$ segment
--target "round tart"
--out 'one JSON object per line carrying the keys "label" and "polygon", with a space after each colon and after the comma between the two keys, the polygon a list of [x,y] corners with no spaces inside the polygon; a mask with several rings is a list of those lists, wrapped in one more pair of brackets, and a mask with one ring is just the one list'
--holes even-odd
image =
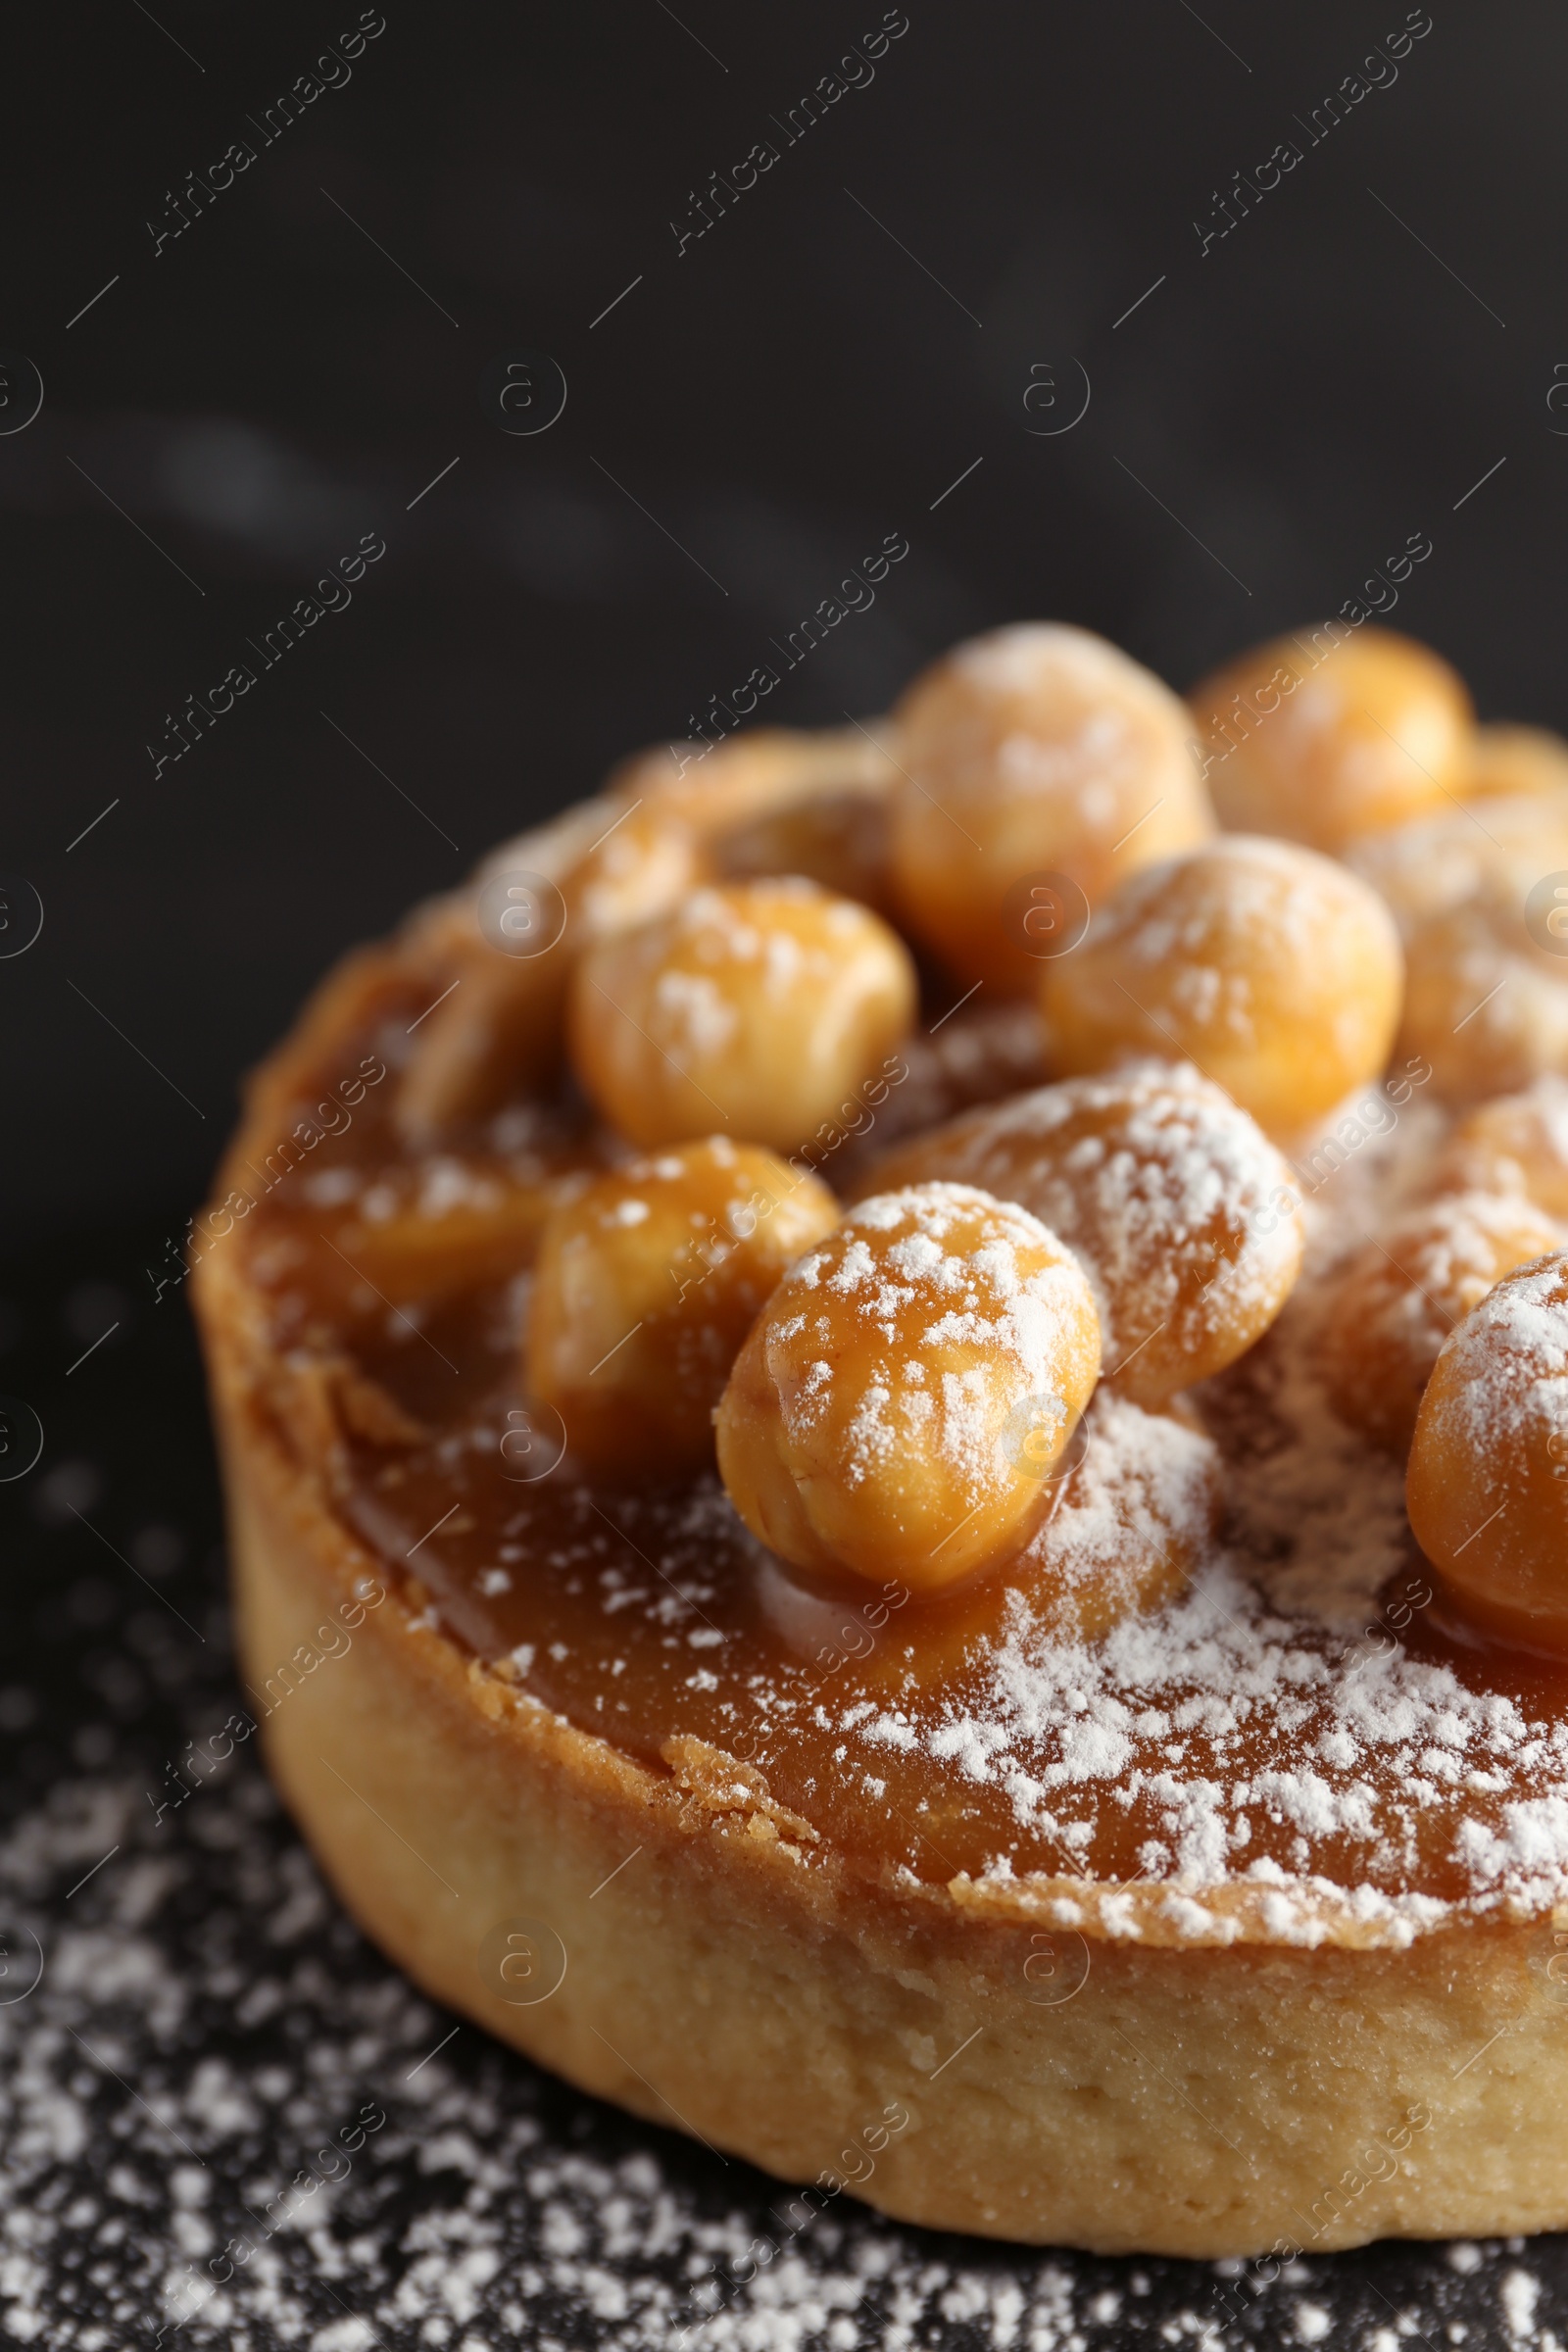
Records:
{"label": "round tart", "polygon": [[[587,2089],[781,2176],[807,2210],[847,2188],[906,2220],[1034,2242],[1211,2257],[1347,2246],[1389,2233],[1488,2235],[1568,2227],[1568,1134],[1552,1037],[1485,1072],[1400,1029],[1402,878],[1435,817],[1365,740],[1367,695],[1464,780],[1488,768],[1462,690],[1435,659],[1367,631],[1351,693],[1266,649],[1203,693],[1204,725],[1263,669],[1274,682],[1200,760],[1164,688],[1080,631],[1016,630],[947,659],[889,719],[834,736],[769,732],[651,753],[335,972],[262,1070],[191,1250],[227,1489],[242,1666],[279,1787],[347,1906],[428,1992]],[[1499,874],[1482,860],[1443,905],[1464,955],[1466,892],[1511,955]],[[939,856],[943,800],[975,854]],[[1201,771],[1245,832],[1215,836]],[[1079,895],[1082,925],[1034,921]]]}

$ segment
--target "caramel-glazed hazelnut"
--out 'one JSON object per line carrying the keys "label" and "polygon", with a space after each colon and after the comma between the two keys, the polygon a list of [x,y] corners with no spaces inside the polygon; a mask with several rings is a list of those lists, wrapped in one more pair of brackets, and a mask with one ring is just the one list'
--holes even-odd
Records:
{"label": "caramel-glazed hazelnut", "polygon": [[1410,1443],[1426,1384],[1447,1336],[1503,1275],[1558,1248],[1564,1236],[1553,1220],[1520,1196],[1465,1192],[1413,1209],[1352,1255],[1329,1288],[1323,1303],[1317,1353],[1329,1397],[1340,1417],[1393,1453],[1403,1454]]}
{"label": "caramel-glazed hazelnut", "polygon": [[1058,1241],[1024,1210],[971,1188],[932,1183],[871,1198],[784,1277],[742,1348],[716,1418],[720,1474],[736,1509],[754,1533],[794,1565],[935,1590],[1016,1556],[1046,1510],[1048,1477],[1076,1425],[1100,1372],[1100,1328],[1093,1296],[1078,1263]]}
{"label": "caramel-glazed hazelnut", "polygon": [[1338,622],[1267,642],[1225,665],[1194,689],[1190,699],[1205,753],[1207,781],[1222,824],[1234,830],[1283,835],[1333,852],[1359,836],[1446,804],[1445,796],[1464,791],[1474,721],[1470,698],[1460,678],[1437,654],[1399,634],[1369,625],[1332,643]]}
{"label": "caramel-glazed hazelnut", "polygon": [[1519,792],[1474,805],[1446,802],[1440,810],[1361,839],[1346,852],[1346,861],[1385,897],[1407,942],[1417,937],[1426,924],[1457,908],[1490,887],[1499,889],[1521,906],[1543,875],[1568,868],[1568,794]]}
{"label": "caramel-glazed hazelnut", "polygon": [[[866,1647],[861,1672],[886,1694],[907,1690],[909,1676],[931,1704],[958,1687],[979,1646],[997,1641],[1014,1601],[1021,1619],[1065,1645],[1102,1641],[1123,1623],[1166,1607],[1198,1577],[1223,1519],[1223,1459],[1213,1440],[1192,1422],[1145,1410],[1100,1384],[1070,1444],[1047,1475],[1048,1508],[1039,1526],[999,1577],[975,1576],[958,1588],[923,1593],[895,1618],[893,1640]],[[865,1613],[856,1605],[857,1581],[825,1588],[762,1563],[758,1586],[770,1620],[801,1642]]]}
{"label": "caramel-glazed hazelnut", "polygon": [[1455,1329],[1444,1346],[1422,1400],[1406,1472],[1406,1507],[1418,1541],[1467,1613],[1502,1636],[1558,1653],[1568,1652],[1568,1257],[1558,1253],[1524,1266],[1504,1278]]}
{"label": "caramel-glazed hazelnut", "polygon": [[938,1180],[970,1184],[1025,1206],[1074,1250],[1090,1275],[1101,1312],[1106,1382],[1142,1405],[1152,1407],[1237,1359],[1276,1318],[1298,1276],[1304,1245],[1300,1204],[1290,1167],[1249,1114],[1188,1065],[1151,1062],[1041,1089],[969,1113],[895,1151],[862,1180],[865,1191]]}
{"label": "caramel-glazed hazelnut", "polygon": [[904,773],[895,780],[889,811],[894,893],[909,929],[959,976],[1016,996],[1032,993],[1039,967],[1008,892],[1040,873],[1064,874],[1093,905],[1130,871],[1207,838],[1214,822],[1193,757],[1189,714],[1169,688],[1120,651],[1083,629],[1055,623],[1005,628],[955,649],[914,681],[893,713],[894,747]]}
{"label": "caramel-glazed hazelnut", "polygon": [[676,822],[694,828],[700,843],[720,858],[719,872],[729,872],[725,852],[737,829],[845,795],[880,797],[894,776],[893,766],[877,741],[875,723],[828,730],[800,730],[760,726],[746,727],[717,744],[664,744],[631,756],[612,770],[605,788],[625,808],[647,805],[661,822]]}
{"label": "caramel-glazed hazelnut", "polygon": [[573,974],[567,1020],[577,1077],[608,1120],[638,1145],[652,1147],[724,1129],[734,1136],[792,1151],[878,1071],[913,1022],[917,991],[912,959],[895,933],[869,909],[798,877],[732,883],[695,891],[671,914],[590,950]]}
{"label": "caramel-glazed hazelnut", "polygon": [[[613,813],[612,801],[585,805],[490,855],[466,889],[416,912],[407,929],[407,953],[426,973],[430,994],[397,1089],[397,1122],[406,1142],[426,1148],[452,1126],[494,1110],[519,1090],[541,1086],[559,1065],[568,975],[578,950],[595,939],[647,920],[697,885],[704,870],[695,829],[647,805]],[[520,886],[505,894],[514,904],[490,910],[489,928],[479,919],[488,890],[501,888],[512,873]],[[498,944],[513,919],[519,944],[539,951],[515,956]]]}
{"label": "caramel-glazed hazelnut", "polygon": [[[805,873],[859,897],[881,899],[885,856],[883,805],[894,769],[867,728],[820,732],[751,728],[717,746],[660,747],[619,763],[599,798],[491,853],[469,887],[417,913],[407,935],[408,951],[426,972],[431,1001],[398,1089],[398,1123],[407,1140],[426,1145],[451,1125],[480,1116],[552,1075],[560,1059],[568,979],[579,956],[595,944],[666,913],[702,882],[765,871]],[[538,953],[518,953],[515,934],[501,944],[496,908],[480,919],[486,886],[525,873],[543,882],[507,913],[538,922]]]}
{"label": "caramel-glazed hazelnut", "polygon": [[[1489,869],[1464,901],[1409,927],[1405,942],[1407,984],[1400,1042],[1405,1053],[1430,1060],[1437,1090],[1455,1104],[1473,1103],[1503,1091],[1523,1090],[1542,1075],[1568,1073],[1568,940],[1550,927],[1562,923],[1564,906],[1550,905],[1534,921],[1518,872]],[[1544,845],[1530,861],[1532,882],[1549,878],[1553,869],[1544,859],[1559,853]]]}
{"label": "caramel-glazed hazelnut", "polygon": [[1553,1218],[1568,1219],[1568,1079],[1547,1075],[1520,1094],[1494,1097],[1458,1120],[1440,1152],[1434,1175],[1434,1191],[1474,1190],[1517,1194]]}
{"label": "caramel-glazed hazelnut", "polygon": [[1190,1060],[1273,1135],[1297,1133],[1385,1067],[1400,1006],[1402,962],[1397,933],[1388,909],[1373,890],[1334,860],[1285,841],[1233,835],[1133,877],[1097,912],[1083,946],[1044,966],[1043,1012],[1057,1067],[1070,1074],[1100,1071],[1130,1055],[1166,1054]]}
{"label": "caramel-glazed hazelnut", "polygon": [[714,860],[723,879],[799,875],[850,899],[883,909],[887,899],[887,814],[882,800],[860,790],[818,795],[736,828],[714,847]]}
{"label": "caramel-glazed hazelnut", "polygon": [[1568,742],[1550,730],[1514,723],[1494,722],[1476,729],[1462,790],[1466,799],[1538,794],[1568,794]]}
{"label": "caramel-glazed hazelnut", "polygon": [[529,1394],[561,1414],[570,1452],[587,1467],[609,1473],[674,1475],[700,1467],[712,1456],[712,1416],[744,1336],[787,1263],[830,1231],[841,1212],[826,1185],[763,1150],[718,1137],[687,1145],[600,1177],[553,1214],[542,1236],[529,1315],[526,1373]]}

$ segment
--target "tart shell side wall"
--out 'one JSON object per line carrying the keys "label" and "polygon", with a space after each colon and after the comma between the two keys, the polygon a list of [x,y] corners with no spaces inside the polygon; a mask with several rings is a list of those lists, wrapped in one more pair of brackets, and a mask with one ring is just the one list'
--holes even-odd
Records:
{"label": "tart shell side wall", "polygon": [[[900,2219],[1028,2242],[1202,2257],[1262,2253],[1281,2241],[1326,2250],[1388,2235],[1494,2235],[1568,2224],[1568,2008],[1551,2001],[1539,1965],[1543,1927],[1458,1922],[1396,1951],[1234,1944],[1200,1949],[1089,1938],[1089,1978],[1072,2000],[1048,2007],[1033,1956],[1044,1911],[1024,1887],[878,1886],[857,1877],[769,1800],[758,1774],[693,1742],[671,1741],[668,1776],[653,1773],[520,1695],[414,1615],[387,1570],[347,1537],[313,1467],[292,1457],[262,1407],[261,1321],[239,1250],[211,1253],[196,1281],[227,1481],[242,1674],[257,1694],[370,1575],[389,1589],[339,1650],[276,1700],[263,1733],[271,1773],[332,1884],[368,1935],[433,1996],[579,2085],[664,2126],[678,2125],[796,2184],[861,2172],[853,2192]],[[545,1922],[565,1946],[565,1978],[548,2000],[514,2007],[481,1976],[479,1948],[492,1930],[520,1917]],[[892,2106],[909,2119],[862,2171],[868,2135]]]}

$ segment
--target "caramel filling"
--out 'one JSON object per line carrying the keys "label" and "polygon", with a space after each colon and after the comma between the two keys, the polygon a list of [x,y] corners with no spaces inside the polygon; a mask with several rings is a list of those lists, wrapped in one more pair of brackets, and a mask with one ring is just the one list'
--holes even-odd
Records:
{"label": "caramel filling", "polygon": [[[560,1432],[524,1406],[519,1369],[534,1210],[607,1152],[584,1119],[564,1106],[510,1113],[434,1160],[400,1164],[383,1103],[368,1099],[348,1135],[325,1138],[240,1228],[281,1362],[326,1366],[334,1507],[452,1638],[551,1709],[657,1769],[679,1739],[699,1740],[763,1771],[775,1802],[875,1876],[906,1871],[925,1883],[1004,1870],[1121,1883],[1209,1873],[1461,1900],[1486,1886],[1486,1854],[1509,1850],[1517,1809],[1568,1775],[1568,1673],[1493,1646],[1445,1619],[1435,1577],[1405,1531],[1388,1539],[1380,1587],[1346,1624],[1310,1612],[1311,1560],[1292,1571],[1290,1510],[1253,1508],[1250,1487],[1298,1442],[1280,1399],[1304,1349],[1285,1324],[1204,1393],[1201,1407],[1218,1450],[1228,1523],[1216,1533],[1180,1483],[1181,1446],[1207,1444],[1157,1416],[1096,1424],[1058,1480],[1046,1531],[1010,1570],[930,1599],[888,1582],[817,1586],[763,1551],[742,1527],[711,1472],[663,1489],[592,1480],[560,1452]],[[1170,1459],[1176,1518],[1117,1503],[1139,1446]],[[1055,1541],[1088,1564],[1077,1616],[1063,1620]],[[1093,1602],[1121,1575],[1133,1604],[1107,1628]],[[312,1431],[279,1404],[282,1442],[311,1456]],[[1371,1489],[1401,1530],[1396,1469]]]}

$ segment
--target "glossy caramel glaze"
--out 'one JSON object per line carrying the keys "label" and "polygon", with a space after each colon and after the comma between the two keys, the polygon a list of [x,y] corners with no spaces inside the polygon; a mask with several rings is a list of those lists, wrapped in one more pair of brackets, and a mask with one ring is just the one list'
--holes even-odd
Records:
{"label": "glossy caramel glaze", "polygon": [[[655,1767],[672,1737],[695,1737],[764,1770],[774,1798],[867,1871],[944,1883],[962,1873],[1091,1877],[1102,1882],[1320,1879],[1380,1903],[1513,1900],[1515,1809],[1568,1788],[1568,1675],[1446,1626],[1436,1576],[1414,1549],[1389,1462],[1300,1395],[1311,1353],[1292,1313],[1241,1363],[1194,1397],[1223,1465],[1226,1524],[1216,1537],[1182,1499],[1180,1590],[1160,1608],[1092,1642],[1047,1616],[1032,1553],[1000,1576],[923,1600],[897,1585],[815,1587],[760,1548],[710,1473],[663,1490],[589,1480],[520,1393],[520,1343],[527,1311],[528,1214],[514,1218],[509,1272],[492,1250],[473,1282],[447,1273],[423,1299],[363,1279],[355,1240],[390,1223],[377,1207],[429,1198],[431,1160],[410,1170],[387,1125],[388,1088],[366,1096],[348,1132],[323,1138],[237,1227],[270,1318],[276,1361],[333,1365],[337,1442],[326,1467],[342,1516],[426,1602],[430,1621],[552,1710]],[[428,1225],[464,1212],[462,1170],[548,1196],[617,1153],[566,1096],[452,1138]],[[1058,1484],[1050,1528],[1104,1529],[1104,1497],[1127,1473],[1128,1424],[1121,1455],[1094,1430]],[[364,1041],[337,1041],[319,1074],[353,1064]],[[1146,1436],[1208,1445],[1146,1416]],[[280,1436],[300,1450],[302,1423],[279,1407]],[[366,1035],[385,1053],[402,1013]]]}

